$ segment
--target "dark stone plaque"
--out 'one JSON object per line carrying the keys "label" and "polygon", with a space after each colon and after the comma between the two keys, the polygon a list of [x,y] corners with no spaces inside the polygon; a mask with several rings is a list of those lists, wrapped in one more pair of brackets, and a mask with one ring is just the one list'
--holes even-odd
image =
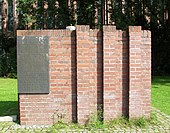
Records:
{"label": "dark stone plaque", "polygon": [[47,36],[18,36],[17,39],[17,61],[18,81],[18,92],[21,93],[49,93],[49,60],[48,56],[49,52],[49,40]]}

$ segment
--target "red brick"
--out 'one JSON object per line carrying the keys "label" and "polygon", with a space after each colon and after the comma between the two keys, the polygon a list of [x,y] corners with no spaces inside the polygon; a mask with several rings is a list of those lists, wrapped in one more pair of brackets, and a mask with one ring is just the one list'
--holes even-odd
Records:
{"label": "red brick", "polygon": [[143,116],[150,117],[150,98],[151,76],[151,33],[148,31],[142,31],[140,27],[129,27],[129,33],[125,31],[117,30],[115,26],[104,26],[103,31],[95,30],[90,30],[88,26],[77,26],[76,31],[62,30],[51,30],[17,31],[18,36],[49,36],[49,66],[50,94],[19,94],[20,116],[20,123],[23,125],[49,125],[54,124],[54,122],[58,120],[57,115],[64,115],[64,121],[69,122],[78,120],[79,123],[86,123],[92,113],[96,113],[99,105],[103,105],[104,115],[104,120],[109,120],[123,115],[127,117],[129,113],[130,118]]}

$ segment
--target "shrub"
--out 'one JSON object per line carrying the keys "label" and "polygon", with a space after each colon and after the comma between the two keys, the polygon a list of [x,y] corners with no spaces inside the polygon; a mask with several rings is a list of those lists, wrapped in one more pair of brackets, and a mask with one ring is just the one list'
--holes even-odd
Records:
{"label": "shrub", "polygon": [[9,37],[1,33],[0,36],[0,75],[1,77],[5,77],[16,78],[17,73],[17,69],[16,52],[16,38]]}

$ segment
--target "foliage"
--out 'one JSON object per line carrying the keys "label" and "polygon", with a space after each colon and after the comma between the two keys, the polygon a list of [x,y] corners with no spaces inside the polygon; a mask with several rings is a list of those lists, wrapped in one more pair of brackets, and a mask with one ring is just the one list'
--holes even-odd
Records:
{"label": "foliage", "polygon": [[35,23],[36,19],[35,15],[30,15],[35,12],[35,9],[33,7],[33,2],[34,4],[36,0],[20,0],[18,1],[19,5],[17,8],[19,14],[18,19],[19,19],[18,23],[19,22],[18,24],[20,29],[24,29],[27,28],[34,23]]}
{"label": "foliage", "polygon": [[110,12],[112,13],[112,20],[118,28],[122,29],[126,29],[129,25],[133,26],[133,25],[137,26],[141,26],[145,29],[153,30],[157,31],[161,28],[165,27],[167,23],[166,24],[165,18],[164,16],[167,9],[166,8],[167,3],[166,0],[153,0],[155,1],[149,0],[141,0],[143,1],[135,0],[125,0],[125,2],[114,0],[112,0]]}
{"label": "foliage", "polygon": [[93,0],[89,0],[85,1],[78,0],[77,3],[78,10],[77,15],[78,16],[77,19],[77,23],[81,25],[85,25],[86,24],[91,26],[91,28],[96,28],[94,27],[98,25],[99,24],[95,23],[96,18],[97,19],[95,15],[96,13],[97,5],[97,1]]}
{"label": "foliage", "polygon": [[[87,0],[85,1],[77,0],[75,4],[75,0],[70,0],[70,3],[68,3],[68,0],[18,0],[17,8],[19,15],[19,28],[23,28],[27,29],[28,28],[35,29],[64,28],[68,25],[83,24],[87,24],[94,28],[97,25],[102,24],[100,19],[103,19],[104,15],[108,16],[109,13],[111,16],[111,21],[114,22],[117,27],[121,29],[125,29],[130,25],[139,25],[150,29],[154,28],[155,30],[165,26],[166,25],[165,20],[164,14],[166,10],[167,0],[141,0],[143,1],[135,0],[124,0],[126,1],[113,0],[109,3],[108,1],[104,0]],[[106,5],[109,8],[104,10],[107,12],[104,14],[102,10],[103,10]]]}
{"label": "foliage", "polygon": [[81,125],[72,123],[69,123],[59,122],[53,125],[49,130],[50,131],[54,132],[62,130],[66,131],[67,130],[69,131],[71,129],[78,131],[78,130],[82,131],[82,130],[86,132],[91,131],[89,132],[97,131],[99,129],[100,131],[104,131],[108,129],[114,129],[116,127],[126,128],[137,127],[142,128],[146,128],[150,125],[159,125],[161,124],[156,115],[154,114],[156,113],[151,113],[151,117],[147,119],[143,117],[142,117],[138,119],[130,119],[123,117],[118,118],[107,122],[106,123],[102,123],[102,122],[96,119],[96,116],[95,118],[93,114],[91,118],[90,119],[91,121],[85,125]]}
{"label": "foliage", "polygon": [[17,9],[17,10],[19,14],[19,29],[49,29],[64,28],[69,25],[82,24],[88,24],[94,27],[95,25],[95,21],[94,23],[95,17],[96,1],[94,0],[81,1],[79,0],[77,2],[77,7],[78,7],[75,12],[74,6],[75,8],[74,1],[71,0],[71,2],[69,5],[67,0],[18,0]]}
{"label": "foliage", "polygon": [[130,127],[137,127],[144,128],[150,126],[148,125],[153,125],[160,124],[160,123],[157,119],[157,115],[156,117],[155,113],[151,112],[151,116],[150,118],[146,118],[142,117],[137,119],[129,119],[125,117],[121,117],[110,121],[107,123],[107,128],[112,128],[117,125],[121,125],[121,127],[125,127],[123,128]]}
{"label": "foliage", "polygon": [[103,129],[105,127],[105,123],[104,125],[102,119],[103,121],[103,111],[100,107],[100,109],[98,109],[97,113],[92,113],[90,116],[90,117],[85,126],[87,130],[88,129],[97,129],[95,128],[99,129]]}
{"label": "foliage", "polygon": [[16,54],[16,43],[15,38],[11,38],[4,35],[5,34],[0,34],[0,76],[5,77],[11,77],[16,78],[17,69]]}
{"label": "foliage", "polygon": [[68,24],[70,22],[69,17],[70,16],[69,11],[70,8],[68,8],[67,1],[60,0],[56,1],[58,0],[18,0],[17,9],[17,10],[19,14],[19,29],[48,29],[61,28],[65,28]]}

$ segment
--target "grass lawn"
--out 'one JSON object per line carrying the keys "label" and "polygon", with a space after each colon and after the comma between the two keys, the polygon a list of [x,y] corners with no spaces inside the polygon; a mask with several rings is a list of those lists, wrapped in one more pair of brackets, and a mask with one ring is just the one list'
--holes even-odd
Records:
{"label": "grass lawn", "polygon": [[[17,80],[15,79],[8,79],[0,78],[0,116],[9,115],[19,114],[18,113],[18,103],[17,86]],[[170,77],[166,77],[164,76],[160,77],[156,76],[157,77],[153,77],[152,82],[152,106],[155,107],[165,113],[169,115],[170,115]]]}
{"label": "grass lawn", "polygon": [[8,79],[0,78],[0,116],[10,115],[14,115],[18,114],[18,100],[17,85],[17,80],[15,79]]}
{"label": "grass lawn", "polygon": [[162,77],[157,76],[155,77],[153,77],[152,82],[152,91],[151,95],[152,99],[152,106],[155,107],[161,111],[169,115],[170,115],[170,75],[169,77],[161,76]]}

